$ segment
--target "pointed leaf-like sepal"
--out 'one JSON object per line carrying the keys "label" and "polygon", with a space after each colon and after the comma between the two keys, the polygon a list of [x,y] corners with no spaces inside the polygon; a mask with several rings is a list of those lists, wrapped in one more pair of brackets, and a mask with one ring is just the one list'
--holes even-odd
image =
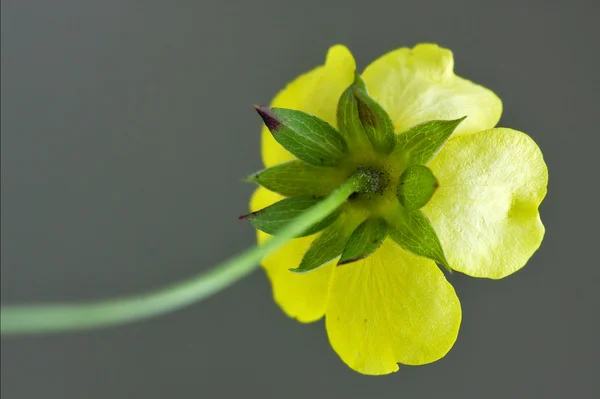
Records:
{"label": "pointed leaf-like sepal", "polygon": [[389,234],[392,239],[404,249],[414,253],[431,259],[445,267],[449,271],[451,271],[445,256],[443,249],[435,231],[429,220],[423,212],[419,210],[408,212],[404,208],[399,206],[396,213],[392,216],[387,218],[389,229]]}
{"label": "pointed leaf-like sepal", "polygon": [[342,94],[338,102],[337,109],[337,125],[340,132],[347,141],[350,147],[360,149],[371,144],[365,134],[358,112],[358,106],[355,94],[356,88],[366,91],[366,86],[359,76],[355,74],[355,80]]}
{"label": "pointed leaf-like sepal", "polygon": [[338,266],[364,259],[373,253],[380,247],[387,235],[387,223],[381,217],[367,220],[357,227],[348,240],[338,263]]}
{"label": "pointed leaf-like sepal", "polygon": [[303,195],[326,196],[343,183],[345,177],[344,172],[336,168],[314,166],[299,160],[295,160],[282,163],[258,172],[248,177],[246,181],[255,182],[268,189],[288,197]]}
{"label": "pointed leaf-like sepal", "polygon": [[332,126],[325,121],[315,116],[300,111],[281,108],[256,107],[255,108],[274,137],[285,149],[300,159],[312,165],[321,166],[336,166],[347,156],[348,152],[347,144],[341,134]]}
{"label": "pointed leaf-like sepal", "polygon": [[[272,205],[258,211],[240,217],[240,219],[247,219],[256,228],[270,235],[276,235],[278,231],[286,226],[299,216],[323,199],[319,197],[309,196],[297,196],[284,199]],[[315,234],[333,223],[339,217],[339,209],[323,219],[314,225],[298,237]]]}
{"label": "pointed leaf-like sepal", "polygon": [[352,218],[348,215],[341,215],[337,221],[321,233],[313,242],[302,258],[300,265],[296,268],[288,270],[297,273],[305,273],[316,269],[330,262],[340,256],[348,239],[356,226],[360,223],[361,219]]}
{"label": "pointed leaf-like sepal", "polygon": [[[396,137],[394,133],[394,126],[392,120],[384,109],[374,100],[367,94],[366,90],[355,84],[354,91],[354,95],[356,99],[358,117],[361,123],[364,132],[375,150],[381,153],[389,154],[393,151],[396,144]],[[361,82],[360,77],[356,78]]]}
{"label": "pointed leaf-like sepal", "polygon": [[400,203],[409,211],[421,208],[430,200],[436,190],[439,186],[438,181],[429,168],[423,165],[410,165],[401,176],[397,188],[397,195]]}
{"label": "pointed leaf-like sepal", "polygon": [[397,135],[397,142],[394,154],[401,158],[404,165],[425,164],[434,157],[446,142],[459,124],[466,118],[466,116],[459,119],[453,120],[439,120],[429,121],[415,126]]}

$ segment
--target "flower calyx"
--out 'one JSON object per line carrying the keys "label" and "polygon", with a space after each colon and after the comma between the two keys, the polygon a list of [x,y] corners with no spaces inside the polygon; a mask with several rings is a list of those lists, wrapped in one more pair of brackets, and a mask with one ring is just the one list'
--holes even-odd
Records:
{"label": "flower calyx", "polygon": [[440,184],[427,165],[442,147],[465,117],[454,120],[426,121],[398,134],[394,132],[394,124],[385,110],[369,96],[366,86],[357,74],[354,81],[341,95],[337,109],[337,128],[317,117],[297,110],[262,107],[254,107],[276,140],[297,159],[282,163],[253,174],[246,179],[284,196],[288,197],[266,208],[245,216],[257,229],[272,234],[328,195],[352,176],[360,176],[359,188],[333,213],[307,231],[304,235],[318,234],[297,267],[289,269],[297,274],[312,271],[338,258],[338,266],[358,261],[374,253],[388,236],[404,249],[433,260],[450,270],[442,247],[434,229],[421,209],[431,200]]}

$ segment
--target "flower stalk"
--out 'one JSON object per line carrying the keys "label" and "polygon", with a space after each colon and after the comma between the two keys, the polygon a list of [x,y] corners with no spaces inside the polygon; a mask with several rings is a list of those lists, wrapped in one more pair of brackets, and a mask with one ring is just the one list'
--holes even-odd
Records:
{"label": "flower stalk", "polygon": [[299,235],[338,209],[352,193],[369,189],[373,178],[363,173],[357,173],[349,178],[327,197],[295,219],[264,244],[249,249],[210,270],[182,282],[149,293],[125,297],[78,304],[28,305],[13,305],[1,307],[1,334],[28,334],[51,333],[100,328],[124,324],[157,316],[168,313],[200,301],[226,288],[255,270],[263,257],[279,249],[290,240]]}

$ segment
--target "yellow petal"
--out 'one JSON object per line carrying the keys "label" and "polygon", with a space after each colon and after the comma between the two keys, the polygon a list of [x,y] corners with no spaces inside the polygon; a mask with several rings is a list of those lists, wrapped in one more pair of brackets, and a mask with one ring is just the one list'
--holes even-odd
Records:
{"label": "yellow petal", "polygon": [[[324,314],[328,293],[328,287],[333,267],[332,263],[308,273],[302,274],[293,273],[288,269],[298,267],[304,254],[317,235],[291,240],[279,250],[263,259],[262,264],[272,284],[274,299],[285,312],[289,316],[303,322],[310,322],[320,319]],[[256,190],[251,200],[251,210],[256,211],[284,198],[262,187]],[[258,230],[258,240],[260,244],[271,236]]]}
{"label": "yellow petal", "polygon": [[335,268],[326,313],[326,325],[331,345],[345,363],[358,372],[374,375],[387,374],[398,370],[398,363],[417,365],[433,362],[444,356],[453,345],[457,337],[461,319],[461,306],[454,290],[438,267],[431,261],[404,251],[388,239],[376,253],[363,260]]}
{"label": "yellow petal", "polygon": [[[342,93],[352,82],[356,66],[353,56],[345,46],[337,45],[329,49],[324,65],[318,67],[298,77],[280,92],[276,96],[271,104],[272,107],[288,108],[303,111],[319,117],[336,127],[336,113],[337,103]],[[294,159],[293,155],[276,142],[267,128],[263,126],[262,133],[262,152],[264,165],[268,167]]]}
{"label": "yellow petal", "polygon": [[492,91],[457,76],[453,73],[454,63],[452,52],[432,44],[421,44],[412,49],[402,48],[386,54],[375,61],[366,68],[362,76],[367,85],[370,95],[386,109],[395,124],[396,132],[401,132],[416,124],[436,119],[449,120],[457,119],[466,115],[466,120],[461,123],[454,134],[472,133],[492,128],[497,124],[502,112],[502,102]]}
{"label": "yellow petal", "polygon": [[471,276],[498,279],[506,276],[522,268],[540,245],[544,235],[544,227],[539,216],[538,207],[545,195],[548,178],[548,171],[541,152],[533,140],[523,133],[509,129],[499,128],[451,139],[428,165],[437,178],[440,186],[424,210],[434,226],[452,268]]}

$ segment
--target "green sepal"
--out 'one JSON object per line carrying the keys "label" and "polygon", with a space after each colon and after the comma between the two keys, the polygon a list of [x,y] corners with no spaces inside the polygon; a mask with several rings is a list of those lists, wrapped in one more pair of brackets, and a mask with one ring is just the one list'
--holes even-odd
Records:
{"label": "green sepal", "polygon": [[292,160],[260,171],[248,177],[245,181],[254,182],[272,191],[288,197],[303,195],[326,196],[344,182],[345,177],[343,172],[335,168],[314,166],[299,160]]}
{"label": "green sepal", "polygon": [[354,93],[357,88],[366,91],[366,86],[360,77],[355,74],[355,80],[342,94],[338,102],[336,115],[338,128],[340,132],[344,137],[350,147],[360,149],[366,146],[370,146],[370,143],[366,136],[358,114],[358,104]]}
{"label": "green sepal", "polygon": [[412,127],[396,136],[397,143],[393,155],[401,158],[403,163],[407,166],[415,164],[425,164],[436,155],[446,142],[459,124],[466,118],[466,116],[455,120],[439,120],[429,121]]}
{"label": "green sepal", "polygon": [[[385,154],[389,154],[393,151],[396,144],[396,136],[394,133],[394,126],[392,120],[384,109],[374,100],[368,95],[365,89],[361,89],[360,86],[355,84],[354,91],[354,95],[356,99],[358,116],[364,132],[367,137],[376,151]],[[356,79],[362,82],[357,75]]]}
{"label": "green sepal", "polygon": [[[297,196],[284,199],[274,204],[255,212],[240,217],[240,219],[247,219],[256,228],[270,235],[276,235],[278,231],[286,226],[307,210],[318,203],[323,198],[311,196]],[[314,225],[298,237],[306,236],[314,234],[322,230],[333,223],[339,217],[339,210],[337,210]]]}
{"label": "green sepal", "polygon": [[341,255],[348,239],[356,227],[362,219],[353,218],[346,214],[342,214],[337,221],[326,229],[313,241],[303,257],[298,267],[289,270],[296,273],[305,273],[316,269],[332,261]]}
{"label": "green sepal", "polygon": [[290,109],[261,107],[254,107],[274,137],[283,147],[298,158],[312,165],[319,166],[336,166],[348,155],[348,149],[347,145],[341,134],[332,126],[325,121],[315,116],[299,111]]}
{"label": "green sepal", "polygon": [[429,220],[423,212],[419,210],[408,212],[403,207],[399,206],[396,213],[392,216],[387,218],[390,237],[401,247],[406,250],[416,254],[433,260],[450,271],[452,271],[446,259],[443,249],[436,233]]}
{"label": "green sepal", "polygon": [[345,246],[340,259],[338,262],[338,266],[364,259],[376,251],[381,245],[387,236],[387,222],[381,218],[373,218],[365,221],[357,227],[349,238]]}
{"label": "green sepal", "polygon": [[425,206],[439,186],[438,181],[429,168],[423,165],[410,165],[401,176],[397,188],[397,196],[400,203],[409,211],[415,210]]}

